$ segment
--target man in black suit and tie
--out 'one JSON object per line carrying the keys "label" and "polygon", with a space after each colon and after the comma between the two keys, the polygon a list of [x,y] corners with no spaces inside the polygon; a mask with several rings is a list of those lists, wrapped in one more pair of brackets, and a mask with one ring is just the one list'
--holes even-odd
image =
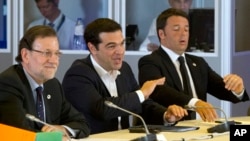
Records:
{"label": "man in black suit and tie", "polygon": [[[65,98],[62,87],[59,81],[54,77],[58,67],[60,55],[58,39],[55,31],[50,27],[40,25],[42,26],[34,26],[27,31],[19,43],[18,55],[16,58],[17,64],[10,67],[0,74],[0,123],[6,124],[20,128],[37,132],[45,132],[60,131],[64,134],[63,141],[68,140],[68,137],[79,138],[87,137],[90,133],[89,125],[87,123],[84,116],[73,107]],[[26,114],[30,114],[51,125],[42,125],[30,120],[26,118]]]}
{"label": "man in black suit and tie", "polygon": [[[186,13],[180,10],[171,8],[162,12],[157,19],[157,32],[161,45],[157,50],[148,55],[142,57],[139,61],[139,81],[141,85],[148,80],[166,77],[165,84],[161,87],[156,87],[153,93],[150,97],[155,101],[164,106],[175,104],[182,106],[187,105],[201,107],[208,107],[206,108],[197,108],[196,111],[204,121],[214,121],[218,116],[210,103],[206,102],[207,94],[208,93],[222,100],[226,100],[235,103],[250,100],[244,86],[243,81],[241,77],[235,74],[231,74],[227,75],[223,78],[213,71],[203,58],[188,54],[185,53],[188,44],[189,34],[189,26],[188,17]],[[182,57],[188,78],[183,77],[180,68],[181,66],[179,60],[180,55]],[[189,86],[191,92],[186,91]],[[182,83],[186,81],[186,84]]]}
{"label": "man in black suit and tie", "polygon": [[66,97],[72,104],[75,107],[86,116],[87,120],[90,124],[91,130],[91,134],[96,133],[111,131],[128,128],[129,126],[129,114],[119,110],[108,107],[103,103],[107,100],[123,108],[138,114],[142,114],[147,123],[160,124],[164,124],[164,122],[172,123],[180,120],[183,116],[187,115],[187,111],[181,107],[176,105],[172,105],[167,108],[156,103],[149,99],[148,98],[155,87],[159,87],[165,82],[165,77],[145,82],[140,88],[129,65],[123,61],[125,50],[125,40],[122,33],[121,26],[113,20],[106,18],[100,18],[87,25],[85,30],[84,37],[88,47],[90,54],[87,58],[75,60],[64,76],[63,83],[63,87],[65,91]]}

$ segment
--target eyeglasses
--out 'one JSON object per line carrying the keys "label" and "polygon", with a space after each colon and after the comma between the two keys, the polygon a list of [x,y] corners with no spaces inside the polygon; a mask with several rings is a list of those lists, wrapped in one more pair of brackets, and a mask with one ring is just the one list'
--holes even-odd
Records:
{"label": "eyeglasses", "polygon": [[54,52],[54,53],[50,51],[41,51],[33,49],[30,51],[32,51],[42,54],[42,56],[49,58],[52,57],[53,54],[57,56],[59,58],[62,54],[62,53],[58,51],[59,52]]}

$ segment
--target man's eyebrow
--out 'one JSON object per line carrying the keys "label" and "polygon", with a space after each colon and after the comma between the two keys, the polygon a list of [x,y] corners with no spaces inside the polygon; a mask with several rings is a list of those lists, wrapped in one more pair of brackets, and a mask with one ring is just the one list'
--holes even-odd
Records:
{"label": "man's eyebrow", "polygon": [[[115,42],[109,42],[104,46],[112,45],[116,45],[118,43]],[[125,39],[123,39],[122,42],[121,42],[118,44],[123,44],[125,41]]]}
{"label": "man's eyebrow", "polygon": [[117,43],[113,42],[107,42],[109,43],[105,44],[105,46],[111,45],[115,45]]}

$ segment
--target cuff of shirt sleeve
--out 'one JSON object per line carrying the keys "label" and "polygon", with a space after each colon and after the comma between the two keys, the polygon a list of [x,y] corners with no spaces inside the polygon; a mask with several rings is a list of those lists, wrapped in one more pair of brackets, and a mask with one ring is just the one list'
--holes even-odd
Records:
{"label": "cuff of shirt sleeve", "polygon": [[199,99],[197,98],[193,98],[189,101],[188,106],[190,106],[194,107],[197,101],[199,101]]}
{"label": "cuff of shirt sleeve", "polygon": [[144,96],[141,90],[137,90],[136,92],[138,96],[141,103],[145,100]]}
{"label": "cuff of shirt sleeve", "polygon": [[242,91],[239,95],[232,91],[232,92],[235,96],[241,100],[243,97],[244,91],[245,93],[245,89],[244,87]]}
{"label": "cuff of shirt sleeve", "polygon": [[70,134],[69,136],[75,138],[76,136],[76,132],[75,134],[74,130],[69,127],[65,125],[63,125],[64,129],[65,127],[66,129]]}

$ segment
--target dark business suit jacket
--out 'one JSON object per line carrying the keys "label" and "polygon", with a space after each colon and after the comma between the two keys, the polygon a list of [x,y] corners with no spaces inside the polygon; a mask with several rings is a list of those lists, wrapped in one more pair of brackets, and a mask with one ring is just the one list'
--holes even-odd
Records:
{"label": "dark business suit jacket", "polygon": [[[155,51],[148,55],[142,57],[139,61],[139,80],[140,84],[144,83],[145,81],[158,78],[165,76],[166,80],[164,86],[161,87],[157,87],[153,93],[150,97],[155,101],[165,106],[171,105],[172,104],[176,104],[182,106],[187,105],[189,101],[190,101],[192,97],[182,93],[182,86],[181,81],[175,67],[170,58],[168,54],[160,47]],[[241,102],[232,92],[225,89],[225,85],[221,76],[220,76],[214,71],[208,65],[203,58],[199,57],[193,55],[185,54],[187,64],[190,70],[191,75],[194,82],[195,89],[197,93],[198,98],[207,101],[207,93],[208,93],[218,98],[218,99],[230,101],[234,103]],[[245,91],[242,101],[250,100],[246,91]]]}
{"label": "dark business suit jacket", "polygon": [[110,101],[119,106],[135,113],[143,113],[143,115],[146,119],[145,120],[151,123],[157,124],[163,124],[163,113],[165,112],[166,108],[159,105],[151,100],[146,100],[142,106],[135,91],[139,89],[139,87],[133,74],[131,69],[127,63],[124,61],[120,70],[121,74],[117,77],[116,81],[118,93],[118,97],[112,97],[105,85],[98,74],[94,68],[89,55],[87,58],[83,59],[76,60],[69,69],[66,73],[63,80],[63,87],[65,91],[66,98],[81,112],[86,116],[87,120],[90,124],[91,130],[91,134],[109,131],[113,131],[118,129],[118,122],[117,117],[120,116],[122,117],[121,123],[123,128],[127,128],[129,126],[128,119],[128,114],[120,110],[107,107],[104,103],[105,99],[106,100]]}
{"label": "dark business suit jacket", "polygon": [[[33,121],[28,120],[24,115],[28,113],[33,115],[37,117],[37,115],[35,103],[31,88],[21,65],[14,65],[6,70],[0,74],[0,123],[2,123],[21,128],[34,131],[40,131],[40,127]],[[73,107],[70,103],[66,101],[61,85],[58,80],[55,78],[44,83],[44,100],[46,112],[46,122],[50,124],[65,125],[74,129],[80,131],[76,138],[80,138],[88,136],[90,132],[88,125],[83,115],[75,109]]]}

